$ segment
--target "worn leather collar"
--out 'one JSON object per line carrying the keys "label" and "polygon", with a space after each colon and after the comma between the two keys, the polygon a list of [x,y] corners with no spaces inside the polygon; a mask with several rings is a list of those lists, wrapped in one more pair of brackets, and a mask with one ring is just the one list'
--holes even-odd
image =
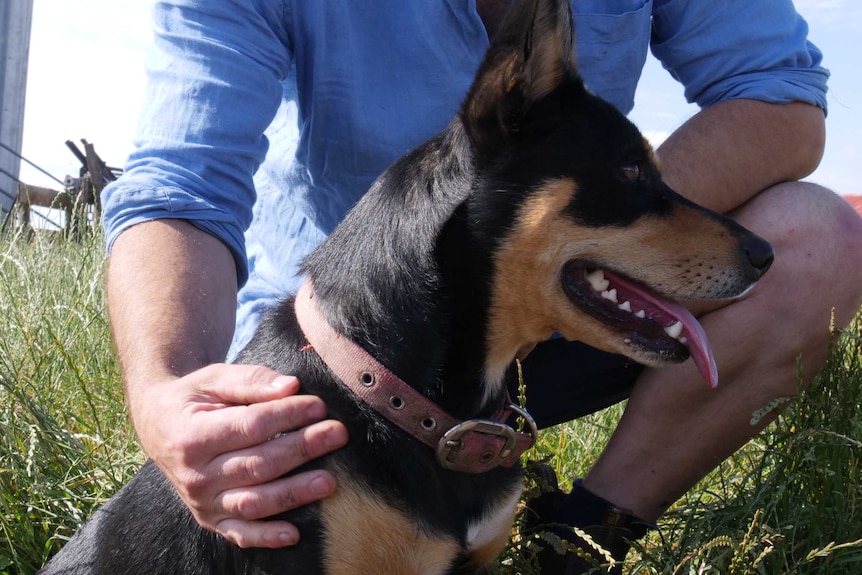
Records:
{"label": "worn leather collar", "polygon": [[[500,465],[508,467],[518,462],[521,454],[532,446],[537,436],[536,424],[526,411],[506,400],[491,419],[459,420],[401,380],[358,345],[332,328],[323,316],[315,302],[315,293],[310,280],[305,280],[295,300],[295,310],[298,322],[309,344],[336,376],[358,397],[391,422],[421,442],[435,450],[438,464],[449,470],[470,473],[482,473]],[[513,412],[524,419],[530,433],[517,432],[505,422]]]}

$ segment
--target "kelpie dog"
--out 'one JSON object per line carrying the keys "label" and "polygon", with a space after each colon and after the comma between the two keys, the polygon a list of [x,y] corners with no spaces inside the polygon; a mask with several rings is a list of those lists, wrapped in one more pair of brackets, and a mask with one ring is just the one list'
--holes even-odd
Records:
{"label": "kelpie dog", "polygon": [[567,0],[525,0],[516,2],[489,51],[457,117],[445,130],[392,165],[303,267],[308,279],[297,297],[280,304],[265,320],[239,359],[298,376],[306,392],[319,395],[349,430],[349,446],[308,466],[323,466],[338,476],[338,493],[322,502],[283,514],[304,536],[297,546],[279,550],[241,549],[199,527],[156,466],[150,462],[84,526],[42,573],[165,574],[195,573],[386,574],[478,573],[498,555],[508,539],[522,487],[518,456],[531,442],[530,434],[513,431],[504,379],[515,357],[555,333],[656,366],[693,358],[708,382],[716,383],[715,365],[699,323],[675,299],[729,298],[742,294],[767,270],[773,257],[770,245],[727,218],[690,203],[663,184],[650,145],[622,114],[587,90],[576,72],[571,17]]}

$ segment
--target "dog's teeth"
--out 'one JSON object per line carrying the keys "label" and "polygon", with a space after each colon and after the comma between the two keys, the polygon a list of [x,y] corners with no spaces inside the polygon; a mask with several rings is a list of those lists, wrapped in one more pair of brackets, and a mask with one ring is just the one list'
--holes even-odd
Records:
{"label": "dog's teeth", "polygon": [[611,301],[618,304],[617,294],[617,290],[615,288],[608,291],[602,291],[601,294],[602,297]]}
{"label": "dog's teeth", "polygon": [[591,285],[594,290],[598,292],[602,292],[606,290],[609,285],[609,281],[604,278],[604,273],[602,269],[598,269],[594,271],[589,273],[585,276]]}
{"label": "dog's teeth", "polygon": [[677,322],[670,326],[664,328],[664,331],[671,337],[675,339],[679,338],[683,330],[683,326],[681,322],[677,320]]}
{"label": "dog's teeth", "polygon": [[633,310],[629,301],[625,301],[621,304],[617,306],[619,309],[627,312],[631,312]]}
{"label": "dog's teeth", "polygon": [[642,319],[646,317],[646,314],[644,310],[640,310],[634,314],[637,318],[641,318]]}
{"label": "dog's teeth", "polygon": [[688,341],[686,337],[683,336],[678,338],[678,341],[683,344],[687,344]]}

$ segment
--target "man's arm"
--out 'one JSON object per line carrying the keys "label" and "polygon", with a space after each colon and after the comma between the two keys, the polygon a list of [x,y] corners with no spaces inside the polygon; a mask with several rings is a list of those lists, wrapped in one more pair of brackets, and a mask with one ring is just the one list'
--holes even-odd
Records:
{"label": "man's arm", "polygon": [[108,304],[129,396],[132,401],[140,391],[140,385],[149,380],[184,376],[197,369],[223,360],[231,340],[234,324],[237,286],[234,262],[229,250],[218,240],[181,220],[158,220],[131,227],[118,238],[113,247],[107,272]]}
{"label": "man's arm", "polygon": [[337,422],[324,420],[326,408],[318,398],[298,395],[298,381],[262,367],[223,364],[235,326],[236,274],[233,256],[220,241],[182,220],[155,220],[127,228],[114,243],[107,271],[108,308],[123,373],[132,421],[145,452],[160,466],[201,525],[244,547],[279,547],[297,542],[299,535],[294,527],[284,522],[265,522],[259,520],[332,494],[335,487],[334,477],[324,471],[313,471],[282,479],[285,474],[313,458],[345,444],[347,431]]}
{"label": "man's arm", "polygon": [[824,113],[820,108],[806,103],[772,104],[759,101],[742,99],[725,101],[700,111],[673,133],[658,149],[663,178],[675,190],[694,201],[719,212],[727,212],[739,207],[764,189],[781,182],[798,180],[810,174],[820,162],[825,144],[825,130]]}

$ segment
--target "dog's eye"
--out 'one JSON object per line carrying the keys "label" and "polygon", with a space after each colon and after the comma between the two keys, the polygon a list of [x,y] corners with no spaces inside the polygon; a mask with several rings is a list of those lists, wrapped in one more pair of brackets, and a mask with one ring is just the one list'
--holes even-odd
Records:
{"label": "dog's eye", "polygon": [[641,177],[641,172],[639,164],[635,163],[621,168],[622,175],[628,180],[633,182],[638,181]]}

